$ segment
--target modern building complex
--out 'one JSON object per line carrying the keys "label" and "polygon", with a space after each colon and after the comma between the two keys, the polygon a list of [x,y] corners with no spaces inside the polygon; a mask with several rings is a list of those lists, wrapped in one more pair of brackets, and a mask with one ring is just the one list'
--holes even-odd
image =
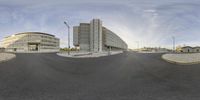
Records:
{"label": "modern building complex", "polygon": [[20,33],[9,36],[4,38],[2,42],[2,46],[4,47],[6,51],[13,52],[27,52],[31,51],[46,52],[55,52],[59,51],[59,39],[57,38],[53,35],[47,34],[48,33],[32,32],[27,32],[23,33]]}
{"label": "modern building complex", "polygon": [[114,33],[108,29],[102,26],[102,21],[98,19],[94,19],[89,23],[80,23],[80,25],[78,26],[74,26],[73,31],[73,43],[75,47],[79,47],[81,51],[96,52],[106,51],[111,50],[127,50],[127,44],[118,36]]}

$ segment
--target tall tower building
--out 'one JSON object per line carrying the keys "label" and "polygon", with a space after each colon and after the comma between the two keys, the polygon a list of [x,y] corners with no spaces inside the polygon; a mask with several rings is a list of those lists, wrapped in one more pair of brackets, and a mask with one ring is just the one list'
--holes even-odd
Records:
{"label": "tall tower building", "polygon": [[90,51],[98,52],[102,51],[102,21],[99,19],[93,19],[90,23]]}

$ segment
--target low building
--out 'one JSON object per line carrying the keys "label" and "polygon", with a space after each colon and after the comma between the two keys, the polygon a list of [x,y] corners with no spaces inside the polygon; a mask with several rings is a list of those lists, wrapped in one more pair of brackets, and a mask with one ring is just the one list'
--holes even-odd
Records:
{"label": "low building", "polygon": [[200,47],[198,46],[193,48],[193,52],[200,52]]}
{"label": "low building", "polygon": [[58,52],[59,50],[59,39],[57,38],[53,35],[45,33],[37,32],[26,32],[24,33],[20,33],[9,36],[4,38],[2,42],[2,45],[5,49],[5,51],[12,52],[29,52],[33,51],[38,52]]}
{"label": "low building", "polygon": [[78,26],[74,26],[73,31],[73,43],[75,47],[79,47],[80,49],[80,51],[94,52],[98,52],[112,50],[127,50],[128,47],[126,43],[118,36],[116,34],[105,27],[102,26],[102,21],[98,19],[94,19],[89,23],[80,23],[80,25]]}
{"label": "low building", "polygon": [[141,48],[140,51],[149,52],[159,52],[161,53],[164,52],[162,53],[167,52],[171,51],[165,48],[155,47],[143,47],[145,48]]}
{"label": "low building", "polygon": [[186,47],[182,47],[181,52],[186,52],[184,53],[188,52],[187,53],[193,52],[193,48],[189,46],[184,46]]}
{"label": "low building", "polygon": [[200,47],[196,46],[198,47],[185,46],[180,48],[176,51],[178,52],[189,53],[196,53],[200,52]]}

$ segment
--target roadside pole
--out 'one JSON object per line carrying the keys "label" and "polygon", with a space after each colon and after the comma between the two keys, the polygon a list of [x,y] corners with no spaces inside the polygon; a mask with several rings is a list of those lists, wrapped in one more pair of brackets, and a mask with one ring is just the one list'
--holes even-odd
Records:
{"label": "roadside pole", "polygon": [[68,55],[70,55],[70,26],[69,25],[65,20],[64,23],[67,27],[68,29]]}

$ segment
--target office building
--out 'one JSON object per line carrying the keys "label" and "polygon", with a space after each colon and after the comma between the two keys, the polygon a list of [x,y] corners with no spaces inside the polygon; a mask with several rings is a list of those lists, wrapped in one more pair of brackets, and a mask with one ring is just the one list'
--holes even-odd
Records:
{"label": "office building", "polygon": [[24,33],[20,33],[9,36],[4,38],[2,42],[2,45],[5,49],[5,51],[14,52],[29,52],[33,51],[40,52],[58,52],[59,50],[59,39],[57,38],[53,35],[45,33],[37,32],[26,32]]}
{"label": "office building", "polygon": [[94,52],[98,52],[112,50],[127,50],[127,44],[118,36],[113,32],[105,27],[102,26],[102,21],[98,19],[94,19],[88,23],[80,23],[80,25],[78,26],[74,26],[73,31],[73,43],[75,47],[79,47],[81,51]]}

